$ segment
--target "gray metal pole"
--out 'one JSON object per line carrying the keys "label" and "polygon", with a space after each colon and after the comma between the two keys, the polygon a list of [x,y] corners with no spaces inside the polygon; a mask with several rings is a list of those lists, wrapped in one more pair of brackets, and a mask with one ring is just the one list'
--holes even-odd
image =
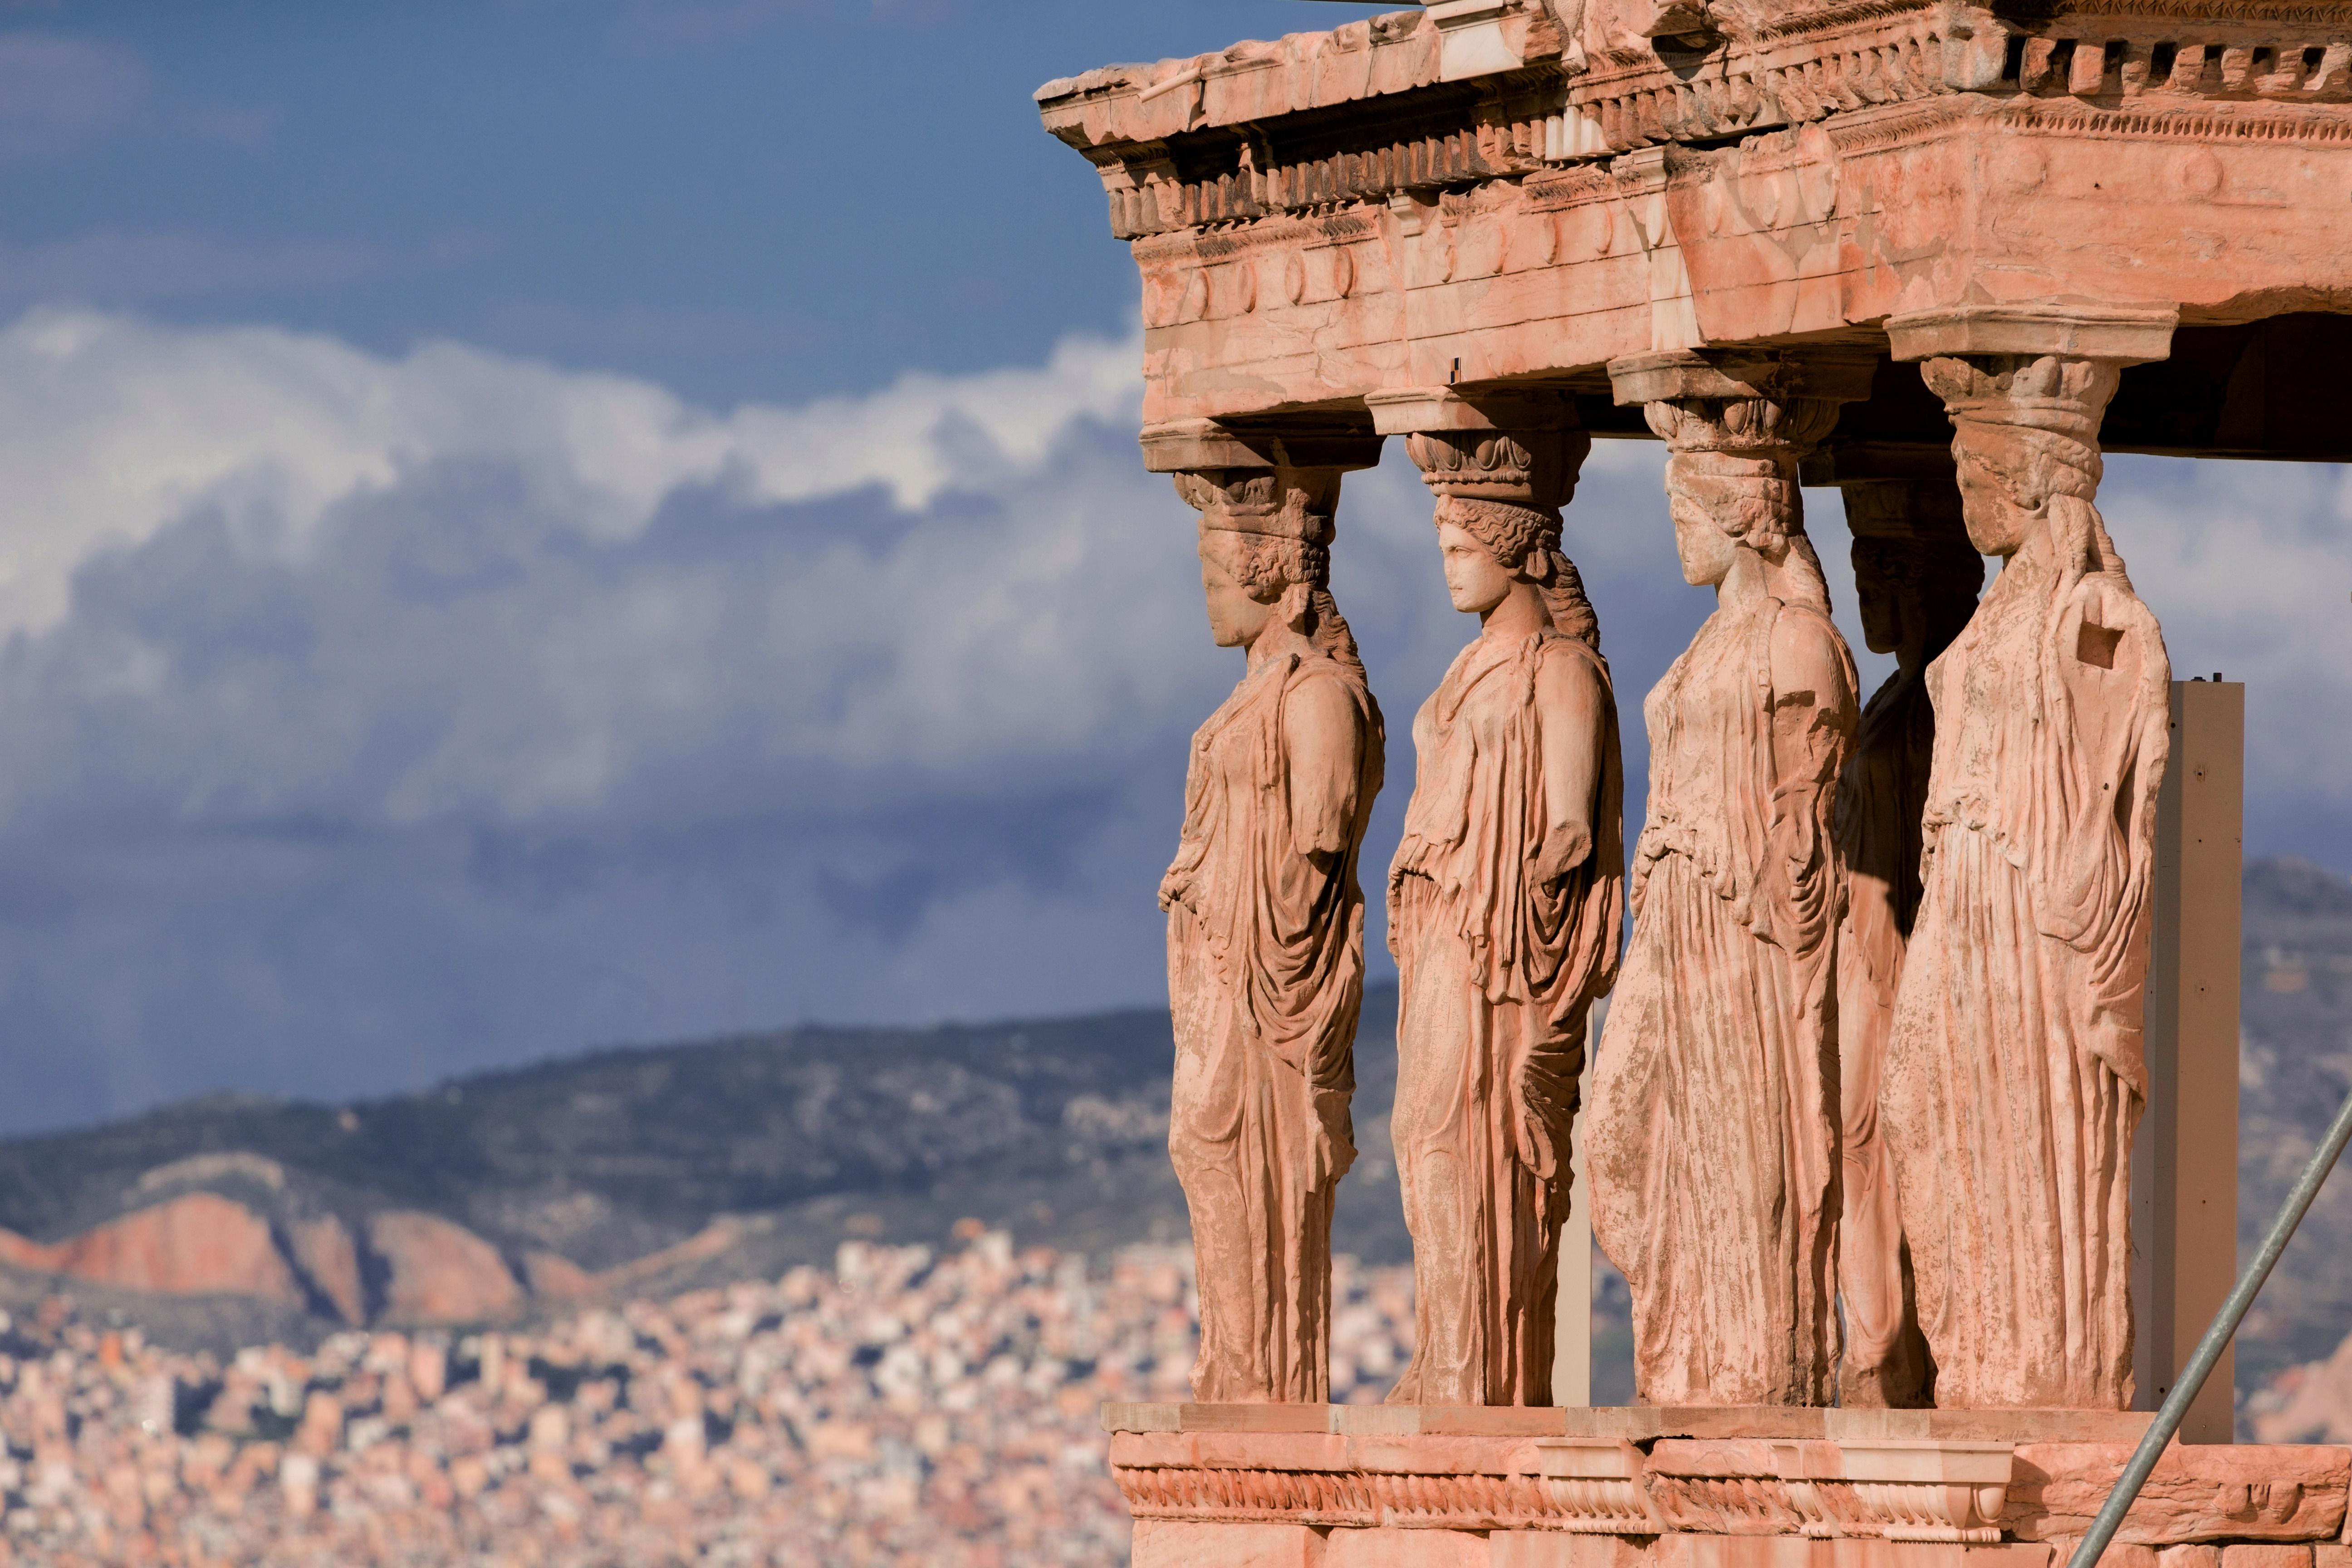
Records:
{"label": "gray metal pole", "polygon": [[2347,1097],[2320,1146],[2315,1149],[2288,1195],[2256,1255],[2201,1339],[2119,1479],[2070,1562],[2069,1568],[2093,1568],[2096,1564],[2293,1235],[2352,1135],[2352,1097]]}

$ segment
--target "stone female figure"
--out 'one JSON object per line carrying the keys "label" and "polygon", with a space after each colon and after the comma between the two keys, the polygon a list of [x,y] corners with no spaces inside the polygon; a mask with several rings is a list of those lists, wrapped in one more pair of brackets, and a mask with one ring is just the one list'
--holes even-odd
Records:
{"label": "stone female figure", "polygon": [[1926,684],[1927,668],[1967,624],[1983,581],[1983,563],[1963,533],[1957,490],[1945,481],[1882,481],[1844,486],[1860,619],[1872,651],[1895,654],[1898,667],[1864,707],[1858,742],[1839,781],[1834,833],[1848,880],[1846,910],[1837,935],[1838,1047],[1843,1144],[1837,1279],[1846,1330],[1839,1378],[1839,1402],[1846,1406],[1918,1407],[1932,1403],[1933,1368],[1918,1327],[1893,1168],[1879,1125],[1878,1100],[1899,981],[1920,898],[1921,832],[1933,753],[1935,717]]}
{"label": "stone female figure", "polygon": [[2142,1034],[2157,796],[2168,751],[2168,660],[2155,618],[2136,595],[2092,500],[2102,468],[2095,431],[2117,375],[2111,365],[2051,358],[1929,361],[1925,374],[1951,409],[1967,529],[1976,548],[2007,561],[1965,630],[1928,670],[1937,727],[1926,821],[1924,899],[1901,984],[1881,1106],[1914,1261],[1920,1321],[1937,1363],[1937,1403],[1957,1407],[2047,1406],[2125,1408],[2132,1397],[2127,1156],[2146,1091]]}
{"label": "stone female figure", "polygon": [[1349,630],[1327,588],[1328,514],[1307,490],[1246,474],[1225,489],[1201,476],[1180,475],[1179,490],[1203,511],[1199,546],[1209,620],[1216,643],[1246,650],[1244,677],[1192,740],[1181,848],[1160,889],[1168,921],[1170,993],[1177,1051],[1169,1148],[1192,1212],[1202,1332],[1193,1388],[1202,1402],[1324,1402],[1328,1394],[1329,1230],[1336,1184],[1351,1164],[1352,1043],[1361,999],[1363,910],[1356,861],[1383,767],[1383,725]]}
{"label": "stone female figure", "polygon": [[1779,405],[1745,405],[1740,425],[1711,424],[1672,403],[1651,403],[1648,416],[1674,448],[1666,478],[1678,551],[1689,583],[1716,587],[1718,606],[1646,701],[1652,788],[1633,868],[1633,931],[1623,984],[1609,1016],[1598,1066],[1589,1158],[1597,1238],[1632,1286],[1637,1394],[1645,1404],[1826,1404],[1834,1354],[1831,1272],[1838,1190],[1832,939],[1842,883],[1830,832],[1835,780],[1855,734],[1855,677],[1850,655],[1829,618],[1826,588],[1798,511],[1793,444],[1776,446]]}
{"label": "stone female figure", "polygon": [[1583,1064],[1588,1008],[1614,981],[1622,915],[1622,779],[1613,696],[1594,617],[1573,567],[1559,549],[1559,512],[1549,509],[1447,496],[1435,512],[1452,602],[1484,624],[1415,719],[1416,784],[1390,882],[1390,943],[1400,966],[1399,1079],[1391,1131],[1415,1263],[1416,1331],[1414,1355],[1389,1400],[1404,1404],[1549,1405],[1559,1238],[1570,1204],[1570,1136]]}

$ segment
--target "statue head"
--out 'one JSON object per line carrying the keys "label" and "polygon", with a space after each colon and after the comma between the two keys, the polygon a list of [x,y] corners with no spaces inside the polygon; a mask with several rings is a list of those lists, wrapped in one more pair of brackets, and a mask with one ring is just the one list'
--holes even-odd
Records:
{"label": "statue head", "polygon": [[1852,558],[1864,638],[1873,652],[1896,654],[1904,668],[1923,667],[1957,636],[1973,612],[1984,578],[1983,557],[1968,541],[1958,487],[1942,479],[1896,479],[1842,483],[1848,526],[1853,535]]}
{"label": "statue head", "polygon": [[1836,419],[1836,404],[1818,398],[1755,398],[1663,400],[1645,405],[1645,421],[1673,451],[1666,468],[1666,489],[1685,580],[1696,586],[1719,586],[1732,574],[1743,552],[1757,557],[1772,581],[1772,594],[1785,602],[1806,602],[1826,610],[1827,597],[1817,558],[1804,531],[1796,458],[1825,436]]}
{"label": "statue head", "polygon": [[1255,649],[1268,628],[1279,626],[1308,640],[1317,649],[1359,665],[1351,635],[1328,590],[1338,471],[1246,470],[1178,471],[1173,477],[1180,495],[1201,513],[1199,544],[1205,603],[1213,637],[1218,646]]}
{"label": "statue head", "polygon": [[1973,612],[1984,581],[1983,557],[1965,540],[1856,535],[1852,552],[1859,612],[1867,646],[1873,652],[1897,654],[1906,668],[1930,660],[1959,633]]}
{"label": "statue head", "polygon": [[[2053,502],[2064,498],[2089,505],[2104,471],[2097,437],[2101,416],[2118,383],[2117,366],[2057,356],[1997,355],[1930,359],[1924,366],[1925,380],[1948,405],[1955,430],[1953,449],[1969,538],[1981,553],[2011,556],[2048,527]],[[2084,542],[2069,539],[2070,550]]]}
{"label": "statue head", "polygon": [[1573,564],[1560,549],[1560,515],[1556,510],[1453,495],[1440,495],[1434,512],[1449,592],[1457,611],[1482,614],[1496,607],[1519,584],[1532,584],[1540,595],[1555,628],[1597,647],[1599,640],[1598,623]]}

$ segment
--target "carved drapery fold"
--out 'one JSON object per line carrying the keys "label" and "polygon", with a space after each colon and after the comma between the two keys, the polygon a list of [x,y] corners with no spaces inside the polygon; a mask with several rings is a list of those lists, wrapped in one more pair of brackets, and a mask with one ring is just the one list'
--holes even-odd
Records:
{"label": "carved drapery fold", "polygon": [[1904,959],[1919,902],[1922,826],[1933,753],[1935,719],[1926,683],[1926,668],[1966,624],[1984,580],[1983,562],[1968,540],[1950,449],[1848,443],[1808,464],[1808,479],[1837,483],[1843,498],[1861,625],[1873,652],[1895,655],[1897,667],[1864,706],[1856,747],[1840,777],[1834,830],[1848,883],[1837,948],[1842,1196],[1838,1239],[1838,1279],[1845,1331],[1839,1377],[1840,1402],[1846,1406],[1919,1407],[1933,1404],[1933,1363],[1920,1329],[1892,1162],[1881,1131],[1878,1100]]}
{"label": "carved drapery fold", "polygon": [[[2126,1407],[2132,1398],[2128,1151],[2147,1091],[2142,1037],[2158,794],[2167,751],[2168,666],[2157,620],[2137,595],[2093,500],[2103,469],[2096,432],[2123,360],[2160,354],[2169,321],[2080,324],[1962,317],[1895,332],[1897,354],[1916,359],[1950,414],[1968,529],[1975,546],[2007,562],[1969,624],[1928,672],[1937,726],[1925,822],[1924,892],[1901,984],[1881,1104],[1916,1271],[1919,1314],[1937,1362],[1937,1403],[1948,1405]],[[2080,352],[2036,353],[2036,338]]]}
{"label": "carved drapery fold", "polygon": [[1843,885],[1831,831],[1834,781],[1854,738],[1853,663],[1829,617],[1826,588],[1803,527],[1797,464],[1834,422],[1838,398],[1867,386],[1867,367],[1774,361],[1730,365],[1670,354],[1613,367],[1620,402],[1643,402],[1647,421],[1672,448],[1665,480],[1687,576],[1717,586],[1718,607],[1644,704],[1652,747],[1647,819],[1633,858],[1635,930],[1601,1047],[1589,1146],[1597,1238],[1632,1286],[1637,1394],[1644,1403],[1821,1405],[1831,1399],[1835,1346],[1832,1261],[1838,1190],[1832,930]]}
{"label": "carved drapery fold", "polygon": [[[1622,779],[1614,703],[1596,618],[1560,542],[1561,511],[1591,442],[1564,400],[1501,400],[1481,406],[1433,388],[1374,400],[1381,427],[1401,435],[1435,496],[1439,530],[1457,526],[1520,585],[1535,584],[1544,609],[1528,622],[1488,621],[1415,719],[1416,786],[1390,879],[1391,945],[1400,965],[1399,1085],[1391,1127],[1416,1274],[1416,1350],[1391,1400],[1430,1405],[1550,1404],[1559,1235],[1569,1212],[1571,1144],[1591,1002],[1614,984],[1622,907]],[[1585,835],[1580,854],[1547,858],[1562,826]]]}
{"label": "carved drapery fold", "polygon": [[1219,632],[1249,649],[1244,677],[1193,738],[1180,848],[1162,882],[1176,1054],[1169,1147],[1192,1212],[1202,1332],[1194,1385],[1202,1400],[1314,1402],[1328,1397],[1329,1224],[1337,1184],[1352,1163],[1353,1043],[1363,986],[1362,903],[1357,861],[1383,767],[1383,725],[1349,630],[1328,592],[1328,557],[1341,465],[1265,460],[1220,432],[1194,430],[1145,447],[1200,514],[1201,552],[1215,610],[1219,592],[1262,605],[1255,633]]}

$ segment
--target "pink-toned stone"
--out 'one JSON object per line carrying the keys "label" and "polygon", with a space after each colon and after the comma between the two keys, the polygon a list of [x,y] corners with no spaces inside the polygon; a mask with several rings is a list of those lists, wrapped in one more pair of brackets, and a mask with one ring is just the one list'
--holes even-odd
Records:
{"label": "pink-toned stone", "polygon": [[1902,1541],[1866,1538],[1808,1539],[1788,1536],[1727,1536],[1675,1533],[1661,1536],[1645,1560],[1656,1568],[2054,1568],[2061,1562],[2050,1545]]}
{"label": "pink-toned stone", "polygon": [[[2352,1487],[2352,1449],[2326,1447],[2175,1445],[2166,1450],[2118,1531],[2118,1541],[2158,1545],[2214,1541],[2308,1542],[2334,1539],[2345,1526],[2347,1487]],[[2019,1447],[2003,1523],[2011,1535],[2032,1540],[2080,1538],[2122,1473],[2132,1450],[2120,1445],[2028,1444]]]}
{"label": "pink-toned stone", "polygon": [[[1897,4],[1730,29],[1703,91],[1639,37],[1619,56],[1583,44],[1549,89],[1499,85],[1485,119],[1438,99],[1436,28],[1305,35],[1139,71],[1126,67],[1049,84],[1042,103],[1047,126],[1089,156],[1109,193],[1113,231],[1134,246],[1144,285],[1146,418],[1160,420],[1329,405],[1397,385],[1496,381],[1570,374],[1653,350],[1847,331],[1896,314],[1981,300],[2080,298],[2194,310],[2221,320],[2318,306],[2351,283],[2352,209],[2291,196],[2255,211],[2250,195],[2343,188],[2344,57],[2291,89],[2262,95],[2208,69],[2176,11],[2109,12],[2071,56],[2090,80],[2048,79],[2057,34],[1975,9],[1965,23],[1931,4]],[[1271,169],[1219,124],[1229,111],[1260,128],[1327,103],[1312,153],[1286,152]],[[2337,43],[2321,25],[2281,23],[2295,43]],[[2291,101],[2301,134],[2259,134]],[[2159,51],[2178,47],[2173,79],[2151,76]],[[1538,52],[1537,71],[1560,71],[1562,45]],[[2006,75],[2011,49],[2036,81]]]}
{"label": "pink-toned stone", "polygon": [[1299,1525],[1238,1521],[1213,1523],[1146,1520],[1136,1523],[1130,1558],[1133,1568],[1322,1568],[1327,1557],[1323,1531]]}
{"label": "pink-toned stone", "polygon": [[1202,1338],[1192,1384],[1202,1400],[1321,1402],[1329,1393],[1329,1222],[1337,1184],[1356,1156],[1348,1109],[1364,963],[1357,860],[1383,771],[1384,729],[1349,631],[1328,589],[1328,554],[1340,468],[1276,466],[1238,449],[1209,455],[1219,466],[1179,470],[1178,491],[1202,513],[1199,546],[1211,632],[1217,644],[1246,651],[1244,679],[1194,736],[1179,853],[1161,881],[1176,1053],[1170,1149],[1192,1214]]}
{"label": "pink-toned stone", "polygon": [[1644,1442],[1663,1436],[1782,1439],[1826,1439],[1843,1442],[2005,1442],[2012,1444],[2135,1445],[2153,1419],[2152,1413],[2070,1409],[1910,1410],[1736,1406],[1516,1407],[1140,1403],[1108,1402],[1099,1408],[1104,1431],[1338,1432],[1354,1435],[1460,1434],[1464,1435],[1594,1436]]}
{"label": "pink-toned stone", "polygon": [[1837,966],[1843,1204],[1838,1225],[1838,1281],[1845,1330],[1839,1375],[1839,1402],[1845,1406],[1915,1407],[1931,1403],[1930,1362],[1912,1303],[1912,1280],[1891,1160],[1880,1131],[1878,1100],[1904,955],[1919,904],[1922,824],[1932,763],[1935,719],[1925,671],[1969,620],[1983,582],[1983,563],[1966,538],[1956,484],[1948,470],[1925,480],[1878,477],[1865,456],[1858,453],[1839,465],[1861,622],[1871,651],[1896,656],[1897,668],[1864,706],[1855,749],[1839,781],[1834,835],[1847,874],[1846,910],[1839,928]]}
{"label": "pink-toned stone", "polygon": [[1936,1357],[1939,1404],[2126,1408],[2132,1394],[2128,1152],[2147,1089],[2143,1035],[2158,794],[2168,743],[2168,664],[2156,618],[2137,595],[2092,499],[2103,468],[2096,432],[2119,374],[2114,362],[2067,357],[1978,354],[1930,359],[1926,376],[1951,412],[1967,529],[1975,546],[2007,562],[1981,605],[1928,676],[1938,717],[1925,826],[1932,853],[1916,937],[1905,966],[1880,1107],[1911,1237],[1919,1314]]}
{"label": "pink-toned stone", "polygon": [[295,1260],[319,1292],[327,1299],[346,1323],[356,1324],[365,1321],[366,1312],[357,1248],[349,1230],[337,1216],[325,1215],[294,1225],[290,1237]]}
{"label": "pink-toned stone", "polygon": [[1330,1431],[1341,1407],[1314,1404],[1108,1403],[1101,1406],[1101,1424],[1108,1432],[1247,1431]]}
{"label": "pink-toned stone", "polygon": [[2313,1548],[2306,1544],[2234,1543],[2222,1548],[2222,1568],[2314,1568]]}
{"label": "pink-toned stone", "polygon": [[2050,1545],[2039,1543],[1965,1543],[1879,1540],[1840,1540],[1822,1543],[1829,1548],[1823,1568],[2063,1568],[2065,1559]]}
{"label": "pink-toned stone", "polygon": [[1407,446],[1433,491],[1445,581],[1455,610],[1480,616],[1481,627],[1415,719],[1416,784],[1389,881],[1389,940],[1399,964],[1398,1085],[1391,1126],[1406,1221],[1414,1240],[1416,1323],[1413,1357],[1388,1397],[1405,1405],[1550,1404],[1560,1232],[1569,1214],[1571,1140],[1591,1004],[1614,984],[1623,910],[1622,786],[1614,697],[1596,616],[1561,543],[1561,512],[1590,441],[1564,404],[1516,404],[1468,423],[1431,390],[1440,428],[1412,431]]}
{"label": "pink-toned stone", "polygon": [[1372,1528],[1332,1530],[1326,1547],[1324,1568],[1488,1568],[1488,1538],[1484,1533],[1442,1529],[1400,1529]]}
{"label": "pink-toned stone", "polygon": [[1549,1531],[1496,1531],[1488,1535],[1488,1568],[1645,1568],[1651,1554],[1639,1543],[1622,1536]]}
{"label": "pink-toned stone", "polygon": [[1622,984],[1605,1024],[1588,1147],[1596,1238],[1632,1286],[1636,1393],[1644,1403],[1824,1405],[1831,1398],[1834,1350],[1832,1265],[1836,1184],[1834,931],[1843,880],[1831,833],[1836,779],[1853,742],[1859,707],[1853,658],[1830,618],[1826,585],[1803,527],[1796,464],[1834,419],[1835,402],[1781,390],[1797,383],[1782,366],[1728,368],[1690,356],[1660,356],[1622,366],[1617,395],[1646,401],[1645,416],[1671,447],[1667,494],[1686,581],[1716,589],[1718,607],[1645,702],[1652,756],[1647,816],[1631,869],[1634,923]]}
{"label": "pink-toned stone", "polygon": [[1732,1536],[1681,1533],[1661,1535],[1648,1558],[1656,1568],[1825,1568],[1829,1544],[1792,1534]]}
{"label": "pink-toned stone", "polygon": [[2161,1547],[2157,1553],[2158,1568],[2221,1568],[2221,1548],[2210,1544],[2193,1543]]}
{"label": "pink-toned stone", "polygon": [[[1657,1442],[1652,1479],[1706,1532],[1669,1531],[1654,1552],[1744,1568],[2048,1563],[2085,1528],[2131,1437],[2128,1146],[2147,1085],[2141,1053],[2154,795],[2165,763],[2165,650],[2094,505],[2105,409],[2124,374],[2200,333],[2189,376],[2139,371],[2116,446],[2331,458],[2351,451],[2323,395],[2352,338],[2336,310],[2352,285],[2352,47],[2318,7],[1883,5],[1790,7],[1752,0],[1463,0],[1412,15],[1053,83],[1039,96],[1046,123],[1097,170],[1142,279],[1146,447],[1202,476],[1219,445],[1249,447],[1267,471],[1372,429],[1417,438],[1416,459],[1475,483],[1504,451],[1395,411],[1576,394],[1592,422],[1602,376],[1674,447],[1669,496],[1692,580],[1727,583],[1717,623],[1739,619],[1720,537],[1793,535],[1792,462],[1888,358],[1923,362],[1953,429],[1913,396],[1850,410],[1859,442],[1953,443],[1968,535],[2007,563],[1982,606],[1939,659],[1896,638],[1912,719],[1851,782],[1853,807],[1832,837],[1822,763],[1852,731],[1851,671],[1784,669],[1773,628],[1729,652],[1701,637],[1653,699],[1652,822],[1636,854],[1634,946],[1601,1055],[1591,1128],[1598,1234],[1634,1287],[1642,1411],[1563,1420],[1561,1428]],[[1172,1519],[1241,1494],[1377,1555],[1402,1509],[1426,1537],[1513,1530],[1560,1505],[1509,1468],[1507,1430],[1461,1429],[1458,1459],[1415,1448],[1450,1418],[1412,1404],[1370,1417],[1303,1406],[1286,1442],[1348,1439],[1347,1470],[1253,1468],[1242,1424],[1221,1466],[1121,1471],[1137,1511]],[[2298,1564],[2344,1539],[2341,1450],[2173,1450],[2109,1560],[2150,1568],[2159,1547],[2286,1543]],[[1433,1272],[1408,1401],[1525,1397],[1533,1355],[1487,1364],[1541,1309],[1512,1293],[1549,1221],[1504,1257]],[[1859,1479],[1822,1468],[1880,1445],[2025,1441],[2002,1504],[2023,1542],[1877,1540],[1838,1532],[1863,1522],[1988,1534],[1986,1495],[1866,1521],[1838,1512]],[[1847,1405],[1916,1405],[1927,1394],[1902,1302],[1905,1237],[1945,1409],[1793,1410],[1831,1397],[1837,1258],[1854,1332],[1839,1391]],[[1507,1191],[1472,1157],[1470,1220],[1549,1209],[1540,1181]],[[1288,1273],[1219,1321],[1308,1322]],[[1207,1436],[1215,1415],[1175,1407],[1138,1420],[1167,1437]],[[1504,866],[1543,858],[1546,832],[1522,824],[1489,858]],[[1935,698],[1925,804],[1918,794],[1919,691]],[[1292,1147],[1266,1145],[1243,1170],[1279,1187]],[[2270,1429],[2330,1430],[2319,1391]],[[2227,365],[2212,408],[2169,390]],[[1429,957],[1428,931],[1394,918],[1401,958]],[[1469,1310],[1444,1294],[1454,1279],[1501,1285]],[[1675,1473],[1683,1436],[1757,1440],[1709,1448]],[[1446,1251],[1446,1225],[1414,1223],[1424,1262]],[[1539,1116],[1518,1118],[1529,1147],[1569,1138]],[[1404,1079],[1420,1041],[1408,963]],[[1912,884],[1915,819],[1927,870]]]}
{"label": "pink-toned stone", "polygon": [[463,1322],[504,1319],[519,1312],[524,1294],[495,1248],[472,1232],[440,1217],[415,1211],[389,1211],[373,1216],[369,1223],[368,1242],[387,1266],[383,1305],[387,1317],[416,1322]]}
{"label": "pink-toned stone", "polygon": [[1348,1468],[1351,1441],[1337,1435],[1305,1433],[1115,1433],[1108,1447],[1109,1462],[1116,1468],[1175,1468],[1333,1470]]}

